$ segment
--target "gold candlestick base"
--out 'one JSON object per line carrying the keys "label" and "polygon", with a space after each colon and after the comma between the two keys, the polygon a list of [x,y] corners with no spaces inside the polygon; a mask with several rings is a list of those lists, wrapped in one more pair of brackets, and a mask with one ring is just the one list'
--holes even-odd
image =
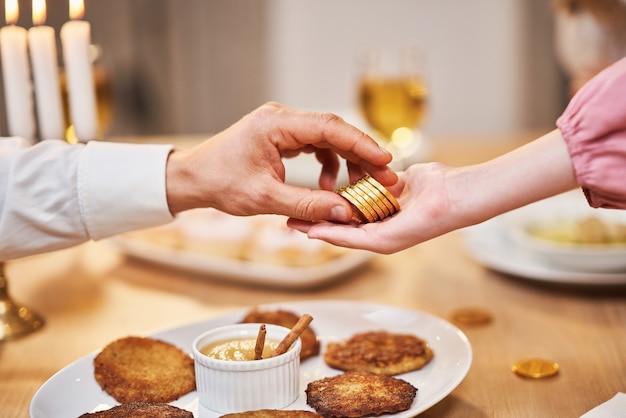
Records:
{"label": "gold candlestick base", "polygon": [[9,296],[7,279],[4,273],[4,264],[0,262],[0,341],[5,341],[23,336],[31,333],[43,326],[44,322],[41,317],[26,307],[17,305]]}

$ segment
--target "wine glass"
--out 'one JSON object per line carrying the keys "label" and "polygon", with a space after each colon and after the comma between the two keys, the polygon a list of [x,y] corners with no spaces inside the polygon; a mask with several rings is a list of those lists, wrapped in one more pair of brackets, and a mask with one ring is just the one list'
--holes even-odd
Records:
{"label": "wine glass", "polygon": [[44,323],[43,319],[38,315],[26,307],[16,304],[11,298],[8,291],[8,284],[4,267],[4,262],[0,262],[0,341],[5,341],[32,333],[41,327]]}
{"label": "wine glass", "polygon": [[428,90],[424,73],[422,58],[419,49],[412,47],[393,49],[367,49],[360,54],[360,71],[358,83],[358,103],[361,113],[366,121],[373,130],[372,135],[381,145],[389,149],[394,156],[403,158],[416,153],[423,145],[423,137],[420,129],[425,118],[427,109]]}

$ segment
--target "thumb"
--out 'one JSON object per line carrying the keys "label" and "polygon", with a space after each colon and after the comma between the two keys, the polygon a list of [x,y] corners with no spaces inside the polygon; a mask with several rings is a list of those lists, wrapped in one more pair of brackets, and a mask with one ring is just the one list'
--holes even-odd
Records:
{"label": "thumb", "polygon": [[323,190],[312,190],[285,184],[281,184],[274,192],[271,207],[272,211],[293,218],[310,221],[321,221],[323,220],[347,223],[352,219],[352,210],[350,204],[343,198],[334,192]]}

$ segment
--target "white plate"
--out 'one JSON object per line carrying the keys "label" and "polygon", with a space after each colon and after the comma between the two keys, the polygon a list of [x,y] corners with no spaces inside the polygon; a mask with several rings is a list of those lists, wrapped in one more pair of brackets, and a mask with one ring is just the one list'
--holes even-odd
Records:
{"label": "white plate", "polygon": [[[455,389],[465,377],[471,365],[472,353],[469,341],[459,329],[444,320],[426,313],[382,305],[347,301],[300,301],[260,306],[268,309],[283,308],[300,314],[308,313],[313,316],[312,326],[319,337],[323,353],[328,342],[345,339],[358,332],[381,329],[393,332],[412,333],[426,340],[435,352],[433,360],[421,370],[396,376],[409,382],[418,388],[417,396],[410,410],[392,416],[398,418],[415,416],[434,405]],[[69,365],[50,378],[34,395],[30,408],[30,418],[58,418],[75,417],[98,408],[107,408],[116,404],[114,399],[102,391],[93,377],[93,359],[97,353],[92,353]],[[176,345],[189,352],[194,338],[206,330],[239,321],[248,310],[244,309],[214,318],[158,333],[153,336]],[[308,382],[341,373],[325,365],[321,355],[304,361],[301,367],[300,397],[286,409],[311,409],[306,404],[305,390]],[[212,418],[220,415],[204,410],[199,414],[196,391],[177,400],[174,405],[191,410],[197,418]]]}
{"label": "white plate", "polygon": [[584,201],[584,197],[578,191],[565,194],[530,205],[500,216],[465,230],[465,242],[467,251],[474,259],[488,267],[507,274],[533,280],[558,283],[596,285],[605,285],[626,284],[626,272],[591,272],[569,271],[548,263],[541,257],[518,244],[511,236],[511,225],[516,224],[522,219],[532,215],[544,213],[552,213],[556,208],[560,210],[568,207],[567,202],[573,203],[572,199]]}
{"label": "white plate", "polygon": [[366,251],[350,250],[344,254],[321,264],[301,267],[295,267],[258,263],[168,247],[141,240],[127,238],[120,236],[111,239],[111,243],[120,251],[126,255],[154,263],[196,273],[200,273],[207,278],[229,279],[230,281],[251,284],[296,289],[306,288],[321,285],[340,278],[370,260],[374,254]]}
{"label": "white plate", "polygon": [[559,195],[552,198],[529,205],[505,216],[508,227],[508,233],[514,243],[548,264],[567,271],[594,273],[601,272],[621,273],[626,272],[626,245],[621,243],[605,244],[594,244],[559,242],[533,235],[529,230],[536,228],[555,231],[559,230],[575,237],[576,225],[580,225],[584,220],[591,219],[605,225],[626,225],[626,211],[622,210],[596,209],[589,206],[580,190]]}

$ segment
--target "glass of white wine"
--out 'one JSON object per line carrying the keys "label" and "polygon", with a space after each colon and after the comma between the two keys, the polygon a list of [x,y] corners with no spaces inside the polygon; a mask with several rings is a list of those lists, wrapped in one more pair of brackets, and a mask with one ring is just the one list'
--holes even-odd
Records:
{"label": "glass of white wine", "polygon": [[358,104],[362,115],[373,131],[372,136],[396,156],[402,158],[412,156],[424,146],[421,128],[427,114],[428,91],[421,53],[419,49],[414,47],[391,49],[369,49],[362,51],[359,57],[359,76],[357,90]]}

